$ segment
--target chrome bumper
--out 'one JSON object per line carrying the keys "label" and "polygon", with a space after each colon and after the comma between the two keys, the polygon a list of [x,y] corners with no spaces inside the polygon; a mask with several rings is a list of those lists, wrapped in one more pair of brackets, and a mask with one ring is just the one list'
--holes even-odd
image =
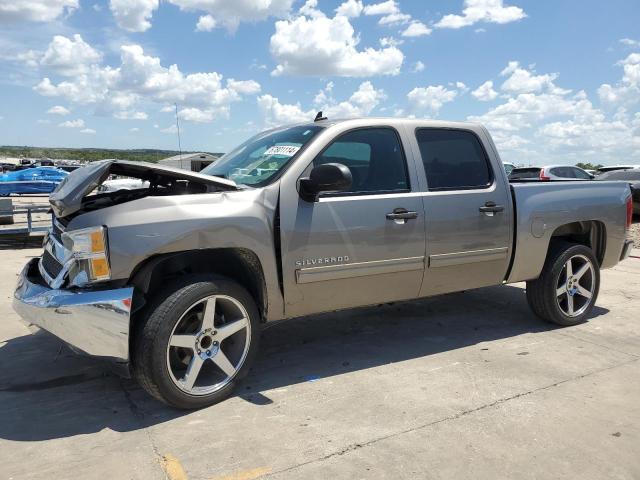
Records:
{"label": "chrome bumper", "polygon": [[13,308],[28,326],[34,325],[47,331],[84,353],[95,356],[104,357],[117,362],[129,362],[129,340],[130,316],[133,288],[123,288],[112,290],[88,291],[75,291],[50,288],[44,285],[38,270],[38,259],[32,259],[25,267],[20,275],[13,299]]}

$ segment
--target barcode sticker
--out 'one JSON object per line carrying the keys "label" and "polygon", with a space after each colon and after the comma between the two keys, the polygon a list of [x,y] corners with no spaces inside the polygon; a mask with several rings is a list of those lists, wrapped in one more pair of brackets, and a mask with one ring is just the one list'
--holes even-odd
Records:
{"label": "barcode sticker", "polygon": [[264,152],[264,156],[276,155],[287,156],[293,156],[299,151],[300,147],[298,146],[290,146],[283,145],[279,146],[273,146],[269,148]]}

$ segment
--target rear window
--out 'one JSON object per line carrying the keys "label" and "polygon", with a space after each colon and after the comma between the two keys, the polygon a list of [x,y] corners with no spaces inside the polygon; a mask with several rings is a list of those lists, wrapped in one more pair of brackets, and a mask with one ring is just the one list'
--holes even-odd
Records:
{"label": "rear window", "polygon": [[471,132],[462,130],[425,128],[417,130],[416,135],[426,175],[429,191],[487,188],[493,181],[492,175],[485,152],[477,137]]}
{"label": "rear window", "polygon": [[541,169],[539,168],[515,168],[511,173],[509,177],[511,179],[517,180],[518,179],[532,179],[539,178],[540,173]]}
{"label": "rear window", "polygon": [[617,170],[619,171],[614,171],[603,173],[596,178],[599,180],[619,180],[636,181],[640,181],[640,170],[636,171],[631,171]]}

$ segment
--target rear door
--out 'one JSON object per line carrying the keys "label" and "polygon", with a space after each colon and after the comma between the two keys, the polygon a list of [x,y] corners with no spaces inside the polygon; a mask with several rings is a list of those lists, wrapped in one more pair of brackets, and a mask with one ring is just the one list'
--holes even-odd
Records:
{"label": "rear door", "polygon": [[399,132],[392,127],[369,127],[347,131],[331,141],[313,160],[300,176],[306,176],[313,166],[328,163],[342,163],[350,169],[353,177],[353,185],[349,191],[336,194],[324,194],[315,202],[304,201],[297,193],[295,181],[286,178],[281,187],[281,228],[284,288],[286,316],[294,316],[330,310],[418,297],[424,270],[425,238],[423,205],[414,166],[409,167]]}
{"label": "rear door", "polygon": [[508,267],[511,243],[511,200],[505,174],[492,166],[499,165],[498,160],[491,162],[480,138],[482,131],[444,128],[417,128],[414,133],[416,147],[422,161],[417,162],[426,178],[426,190],[423,194],[426,230],[426,268],[421,292],[422,296],[463,290],[502,283]]}

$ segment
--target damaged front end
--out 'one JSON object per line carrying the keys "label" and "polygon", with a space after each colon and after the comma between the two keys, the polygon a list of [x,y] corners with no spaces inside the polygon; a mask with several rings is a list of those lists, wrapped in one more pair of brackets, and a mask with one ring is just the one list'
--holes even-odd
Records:
{"label": "damaged front end", "polygon": [[[150,196],[181,195],[236,190],[241,188],[235,182],[226,179],[150,163],[113,160],[106,160],[92,163],[69,174],[52,193],[49,200],[56,218],[66,218],[82,212],[91,211]],[[145,182],[143,188],[125,189],[103,193],[97,192],[98,187],[112,176],[117,176],[137,179]]]}

